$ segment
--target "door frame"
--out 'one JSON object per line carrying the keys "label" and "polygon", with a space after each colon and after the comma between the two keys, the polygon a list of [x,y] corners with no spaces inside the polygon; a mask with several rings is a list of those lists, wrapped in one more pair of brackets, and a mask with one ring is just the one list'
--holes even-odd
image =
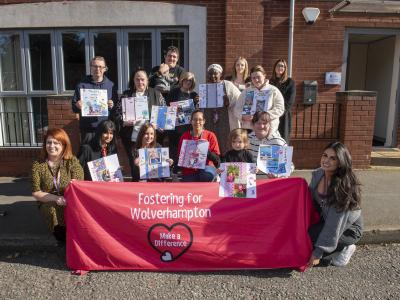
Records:
{"label": "door frame", "polygon": [[399,94],[400,80],[399,72],[400,74],[400,29],[358,28],[346,28],[343,49],[342,71],[341,84],[341,91],[344,91],[346,86],[347,65],[349,46],[349,38],[350,34],[369,35],[392,35],[396,36],[393,63],[393,67],[391,77],[391,90],[388,111],[388,117],[385,142],[384,147],[397,147],[397,137],[398,117],[397,115],[399,99],[398,101]]}

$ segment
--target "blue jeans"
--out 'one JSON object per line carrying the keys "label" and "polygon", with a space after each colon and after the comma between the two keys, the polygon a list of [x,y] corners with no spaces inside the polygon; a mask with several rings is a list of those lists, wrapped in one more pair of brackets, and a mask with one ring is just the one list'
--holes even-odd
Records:
{"label": "blue jeans", "polygon": [[195,173],[187,175],[184,175],[182,179],[183,182],[212,182],[216,176],[216,168],[212,166],[206,166],[205,169],[198,169]]}

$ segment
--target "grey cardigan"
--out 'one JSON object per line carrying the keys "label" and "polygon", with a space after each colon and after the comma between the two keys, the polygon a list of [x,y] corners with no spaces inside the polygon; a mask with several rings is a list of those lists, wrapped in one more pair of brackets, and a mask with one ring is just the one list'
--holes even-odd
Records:
{"label": "grey cardigan", "polygon": [[361,209],[355,210],[337,211],[336,207],[320,204],[317,188],[320,181],[324,175],[324,170],[320,168],[312,172],[312,179],[309,186],[316,208],[320,207],[321,211],[320,213],[325,223],[314,246],[313,256],[317,258],[321,258],[324,252],[329,253],[333,252],[337,248],[338,242],[343,233],[355,223],[359,223],[358,226],[362,227]]}

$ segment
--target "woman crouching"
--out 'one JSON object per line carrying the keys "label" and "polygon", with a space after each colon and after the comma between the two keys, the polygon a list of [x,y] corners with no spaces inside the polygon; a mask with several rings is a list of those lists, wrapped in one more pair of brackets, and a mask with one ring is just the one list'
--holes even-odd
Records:
{"label": "woman crouching", "polygon": [[331,259],[331,264],[338,266],[343,266],[347,265],[356,248],[355,244],[360,240],[362,234],[363,226],[360,203],[361,201],[360,188],[360,184],[352,169],[352,163],[351,156],[347,148],[341,142],[333,142],[325,148],[321,158],[321,167],[312,173],[312,179],[309,187],[312,193],[314,205],[320,215],[320,221],[310,227],[309,232],[313,245],[314,249],[309,260],[309,266],[314,266],[319,264],[321,258]]}

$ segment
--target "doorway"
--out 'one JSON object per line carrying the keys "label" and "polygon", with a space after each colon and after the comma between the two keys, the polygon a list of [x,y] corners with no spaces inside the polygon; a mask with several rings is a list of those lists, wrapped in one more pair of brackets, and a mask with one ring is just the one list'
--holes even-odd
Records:
{"label": "doorway", "polygon": [[345,90],[356,90],[377,91],[377,100],[373,139],[373,146],[393,147],[396,143],[397,124],[396,115],[396,101],[398,84],[399,68],[399,34],[394,32],[370,33],[347,32],[347,64]]}

